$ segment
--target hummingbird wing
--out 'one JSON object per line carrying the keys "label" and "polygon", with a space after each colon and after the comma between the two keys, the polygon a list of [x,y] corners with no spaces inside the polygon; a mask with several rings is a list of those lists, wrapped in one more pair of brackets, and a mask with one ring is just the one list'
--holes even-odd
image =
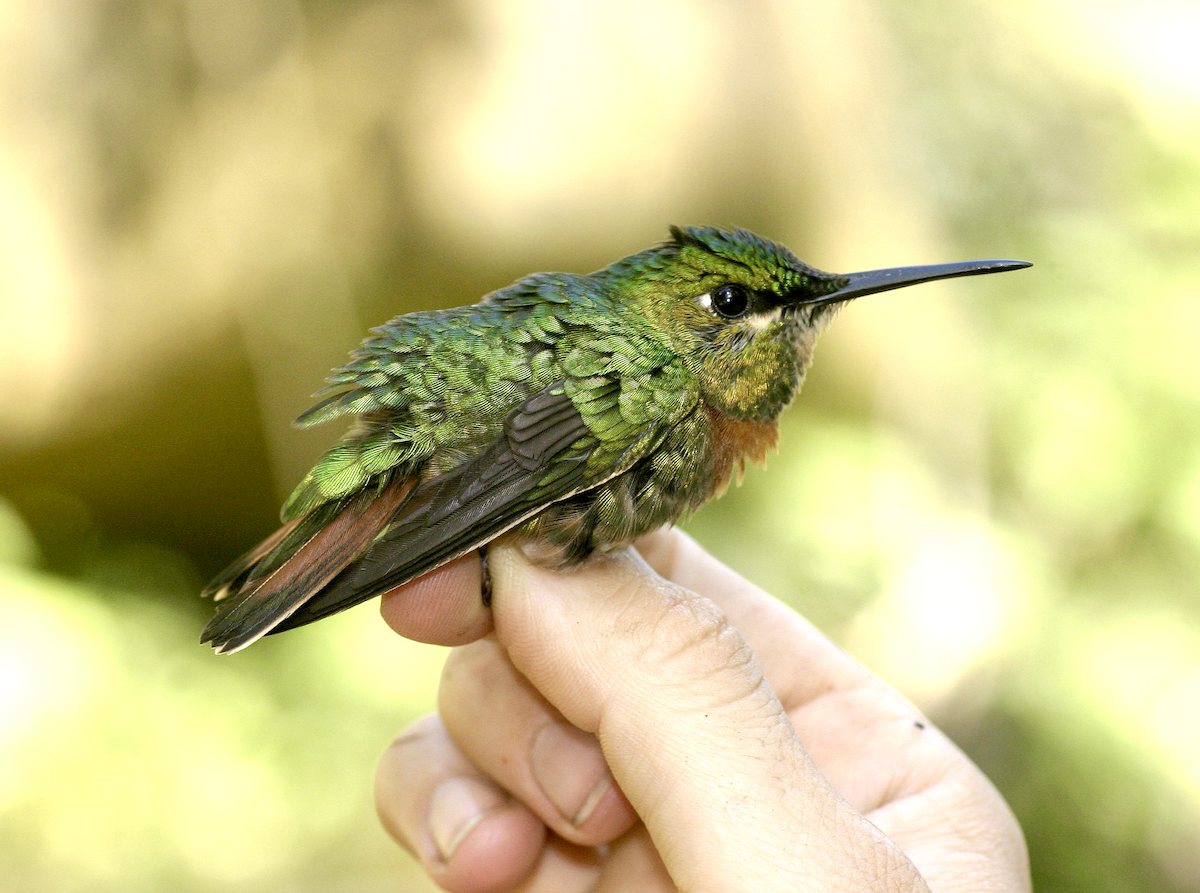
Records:
{"label": "hummingbird wing", "polygon": [[[525,400],[506,420],[503,433],[475,457],[450,472],[418,485],[387,529],[361,558],[351,563],[322,590],[271,631],[276,632],[313,622],[380,594],[484,545],[553,503],[599,485],[625,471],[656,447],[682,412],[657,417],[657,424],[613,425],[612,416],[621,416],[622,383],[612,379],[586,392],[587,417],[560,383]],[[682,411],[683,401],[672,401]]]}
{"label": "hummingbird wing", "polygon": [[[324,528],[302,547],[315,557],[325,548],[337,548],[341,562],[331,575],[326,572],[338,559],[320,562],[317,570],[303,573],[294,584],[241,591],[220,605],[203,636],[220,651],[235,651],[266,634],[304,625],[365,601],[487,543],[553,503],[596,486],[625,471],[655,448],[673,424],[691,409],[690,389],[649,387],[644,381],[594,377],[559,382],[527,398],[509,414],[499,435],[475,455],[446,473],[418,482],[409,477],[377,510],[374,501],[343,522],[344,531],[327,535]],[[363,539],[373,528],[377,534],[363,552]]]}

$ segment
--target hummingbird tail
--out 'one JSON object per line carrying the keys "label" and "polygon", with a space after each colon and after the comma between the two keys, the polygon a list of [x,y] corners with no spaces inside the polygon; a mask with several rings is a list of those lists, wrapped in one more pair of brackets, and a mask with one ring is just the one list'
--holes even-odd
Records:
{"label": "hummingbird tail", "polygon": [[[344,568],[373,543],[411,491],[415,479],[398,478],[375,495],[362,494],[342,507],[326,506],[287,523],[216,578],[203,593],[217,600],[217,611],[204,630],[200,642],[210,643],[219,654],[238,651],[269,633],[320,591]],[[330,515],[321,509],[337,509]]]}

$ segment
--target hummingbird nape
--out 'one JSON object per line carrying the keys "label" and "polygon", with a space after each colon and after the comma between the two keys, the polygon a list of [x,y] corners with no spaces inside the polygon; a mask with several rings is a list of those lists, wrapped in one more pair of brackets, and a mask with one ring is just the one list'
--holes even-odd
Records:
{"label": "hummingbird nape", "polygon": [[318,461],[282,507],[282,527],[220,574],[206,590],[218,607],[202,638],[220,652],[234,652],[263,636],[309,623],[376,596],[499,538],[528,543],[527,552],[547,566],[566,567],[689,515],[739,477],[747,460],[761,461],[776,442],[778,416],[800,390],[817,335],[839,306],[854,298],[932,280],[1020,269],[1027,262],[997,260],[889,269],[842,275],[825,273],[801,262],[787,248],[744,230],[673,226],[670,240],[590,274],[533,274],[467,307],[402,315],[379,327],[328,380],[324,398],[296,420],[304,427],[348,415],[355,421],[347,435]]}

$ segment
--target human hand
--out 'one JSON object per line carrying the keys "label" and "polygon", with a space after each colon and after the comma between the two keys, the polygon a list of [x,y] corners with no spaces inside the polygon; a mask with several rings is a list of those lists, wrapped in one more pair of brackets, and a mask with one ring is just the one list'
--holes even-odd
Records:
{"label": "human hand", "polygon": [[493,636],[478,596],[478,559],[461,560],[384,598],[384,619],[405,635],[446,643],[472,642],[450,652],[439,696],[439,716],[424,717],[397,738],[379,763],[376,800],[383,823],[440,885],[456,893],[619,890],[658,891],[1029,891],[1030,881],[1023,835],[1003,800],[975,765],[897,693],[864,669],[799,616],[716,561],[685,535],[670,528],[646,538],[634,550],[593,558],[573,571],[558,574],[532,565],[514,548],[491,549]]}

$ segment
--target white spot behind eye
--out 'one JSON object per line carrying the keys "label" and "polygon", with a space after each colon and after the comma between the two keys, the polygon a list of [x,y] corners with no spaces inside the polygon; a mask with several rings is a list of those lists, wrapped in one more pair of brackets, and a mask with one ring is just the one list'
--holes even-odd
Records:
{"label": "white spot behind eye", "polygon": [[780,319],[782,314],[782,308],[776,307],[769,311],[762,313],[752,315],[745,320],[747,326],[757,332],[762,331]]}
{"label": "white spot behind eye", "polygon": [[711,293],[706,292],[696,298],[696,302],[702,307],[709,310],[712,310],[712,300]]}

